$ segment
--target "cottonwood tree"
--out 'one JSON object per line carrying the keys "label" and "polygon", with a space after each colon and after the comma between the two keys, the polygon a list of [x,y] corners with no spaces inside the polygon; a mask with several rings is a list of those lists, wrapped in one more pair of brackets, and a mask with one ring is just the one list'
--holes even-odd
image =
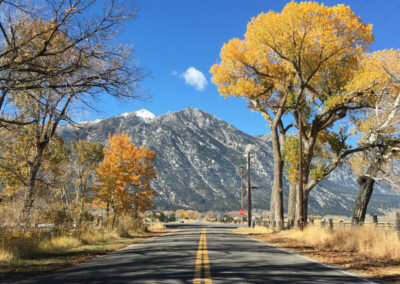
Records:
{"label": "cottonwood tree", "polygon": [[[2,15],[0,22],[0,120],[3,126],[10,123],[25,124],[31,122],[21,111],[16,112],[11,103],[16,91],[22,91],[44,89],[53,89],[59,91],[76,87],[90,89],[91,95],[96,96],[101,91],[120,97],[133,97],[132,84],[142,78],[143,72],[132,64],[131,49],[111,43],[124,23],[135,16],[136,10],[133,5],[129,5],[119,0],[44,0],[39,2],[35,1],[13,1],[1,0],[0,5]],[[115,73],[111,74],[89,72],[85,77],[76,78],[77,73],[91,70],[95,59],[97,66],[106,65]],[[57,66],[48,66],[48,61],[55,57],[64,57]],[[54,48],[61,37],[65,38],[62,48]],[[70,78],[75,74],[75,80],[58,80],[66,76]],[[107,84],[110,79],[120,86]],[[87,98],[80,98],[84,104],[89,103]],[[129,82],[129,88],[123,84]]]}
{"label": "cottonwood tree", "polygon": [[[240,96],[248,99],[250,108],[260,111],[267,121],[270,127],[274,161],[274,180],[271,200],[276,202],[270,211],[275,213],[274,219],[283,227],[283,216],[282,179],[283,163],[281,146],[290,125],[284,125],[283,115],[291,114],[296,125],[303,124],[304,169],[301,174],[305,188],[302,200],[305,208],[303,218],[307,220],[308,197],[311,190],[320,180],[310,178],[313,157],[318,135],[330,128],[338,121],[347,115],[348,110],[360,108],[364,93],[350,93],[345,90],[345,86],[353,77],[361,56],[373,41],[372,26],[364,23],[355,15],[348,6],[340,5],[329,7],[313,2],[305,2],[299,3],[289,2],[280,13],[273,12],[263,13],[252,19],[248,26],[243,40],[233,39],[223,46],[221,53],[221,62],[213,66],[210,71],[213,75],[213,82],[218,85],[219,92],[225,96]],[[298,111],[303,113],[303,121],[298,121]]]}
{"label": "cottonwood tree", "polygon": [[151,187],[150,183],[156,176],[156,172],[154,167],[151,163],[155,160],[155,153],[142,146],[137,148],[124,133],[110,135],[104,150],[104,160],[95,170],[96,175],[95,179],[96,183],[94,187],[95,194],[94,196],[98,202],[106,207],[107,217],[111,208],[113,212],[113,219],[112,224],[114,225],[116,220],[121,214],[131,212],[134,218],[138,219],[140,213],[152,208],[152,202],[156,195],[155,191]]}
{"label": "cottonwood tree", "polygon": [[[7,118],[14,114],[23,114],[23,123],[32,123],[35,128],[35,156],[30,165],[24,208],[24,215],[28,217],[33,204],[37,174],[43,161],[43,153],[62,121],[71,121],[72,107],[92,107],[94,102],[106,94],[119,98],[137,98],[136,91],[137,84],[144,76],[143,71],[134,64],[131,49],[115,44],[115,37],[124,23],[135,15],[135,9],[116,0],[102,1],[82,0],[60,1],[46,1],[42,3],[47,10],[37,16],[24,13],[8,22],[8,27],[2,34],[7,38],[2,57],[3,65],[0,69],[4,78],[1,88],[3,97],[7,96],[9,104],[2,110]],[[103,10],[98,9],[101,5]]]}
{"label": "cottonwood tree", "polygon": [[[25,126],[14,126],[10,129],[1,129],[1,136],[0,143],[2,151],[0,158],[0,178],[3,185],[2,195],[6,195],[14,198],[23,195],[23,189],[28,186],[30,169],[30,165],[34,159],[36,151],[34,133],[35,129],[33,125]],[[57,199],[62,193],[57,192],[58,188],[58,177],[64,172],[69,161],[69,150],[62,139],[57,136],[55,136],[43,152],[43,162],[40,170],[37,174],[37,190],[35,193],[35,197],[46,195]]]}
{"label": "cottonwood tree", "polygon": [[369,54],[365,54],[365,58],[360,66],[356,76],[349,86],[355,91],[361,91],[368,90],[371,94],[370,98],[371,102],[371,108],[364,109],[361,113],[355,114],[353,118],[359,135],[358,143],[361,147],[366,148],[364,152],[358,154],[350,159],[353,171],[358,174],[359,192],[354,204],[353,217],[352,215],[353,222],[364,222],[366,212],[374,187],[376,181],[382,180],[398,185],[398,179],[396,170],[400,155],[400,50],[382,50]]}
{"label": "cottonwood tree", "polygon": [[71,148],[73,156],[72,161],[73,173],[75,181],[74,183],[75,191],[75,207],[80,207],[82,211],[85,201],[88,201],[88,195],[90,187],[90,182],[95,169],[98,165],[104,158],[103,145],[99,142],[94,142],[86,140],[76,140],[72,142]]}

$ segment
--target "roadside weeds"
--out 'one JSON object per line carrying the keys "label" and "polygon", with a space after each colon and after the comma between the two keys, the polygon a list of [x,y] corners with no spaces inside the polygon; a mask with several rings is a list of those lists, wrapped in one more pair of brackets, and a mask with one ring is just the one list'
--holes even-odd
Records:
{"label": "roadside weeds", "polygon": [[245,235],[289,250],[311,258],[317,261],[340,268],[373,277],[379,281],[383,281],[393,283],[400,283],[400,242],[397,238],[396,233],[389,230],[381,230],[373,227],[369,227],[353,229],[348,228],[342,230],[330,231],[326,229],[310,226],[301,233],[297,228],[278,232],[257,225],[255,228],[240,228],[233,230],[236,233]]}
{"label": "roadside weeds", "polygon": [[147,230],[133,232],[132,230],[129,234],[118,234],[115,232],[106,232],[101,236],[98,234],[93,234],[87,233],[78,238],[67,236],[56,237],[46,241],[41,242],[39,246],[40,251],[26,257],[10,258],[6,254],[3,260],[0,259],[0,283],[4,283],[10,281],[18,281],[37,276],[84,262],[105,254],[122,249],[136,243],[144,242],[152,238],[166,234],[172,231],[161,224],[148,225]]}

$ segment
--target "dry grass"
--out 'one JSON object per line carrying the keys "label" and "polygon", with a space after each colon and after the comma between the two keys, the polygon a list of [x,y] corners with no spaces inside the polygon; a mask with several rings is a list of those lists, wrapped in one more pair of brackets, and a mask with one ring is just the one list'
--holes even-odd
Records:
{"label": "dry grass", "polygon": [[118,239],[121,237],[119,233],[115,229],[93,228],[88,228],[79,234],[79,238],[82,242],[84,244],[97,244],[110,242],[110,241]]}
{"label": "dry grass", "polygon": [[250,235],[265,234],[274,232],[272,230],[266,227],[262,226],[256,226],[253,228],[244,227],[240,227],[236,229],[235,228],[235,232],[240,233],[238,234]]}
{"label": "dry grass", "polygon": [[390,260],[400,260],[400,243],[397,234],[394,230],[371,227],[365,227],[361,226],[356,228],[340,228],[334,231],[330,231],[329,229],[323,229],[313,226],[307,226],[303,232],[297,229],[288,230],[277,233],[276,236],[297,240],[305,245],[314,247],[325,248],[337,251],[350,252],[356,252],[371,257],[380,259],[383,258]]}
{"label": "dry grass", "polygon": [[355,228],[342,228],[332,231],[314,226],[307,226],[302,233],[299,229],[294,229],[278,232],[254,233],[253,229],[241,228],[241,230],[237,229],[234,232],[241,233],[250,234],[257,239],[296,251],[322,262],[329,263],[339,267],[356,271],[360,273],[376,277],[378,279],[390,282],[400,283],[400,241],[396,233],[393,229],[385,228],[379,228],[372,226],[363,226]]}
{"label": "dry grass", "polygon": [[83,227],[79,230],[65,230],[62,232],[49,232],[41,233],[33,231],[31,232],[12,232],[0,231],[0,283],[11,280],[19,280],[41,274],[85,261],[108,252],[118,250],[131,244],[143,241],[151,237],[162,235],[167,230],[162,224],[158,224],[147,230],[145,226],[138,225],[128,218],[113,228],[114,227],[107,225],[102,227],[98,226],[89,226]]}
{"label": "dry grass", "polygon": [[166,226],[164,224],[160,223],[153,223],[155,224],[151,224],[146,228],[151,232],[165,232],[166,230]]}
{"label": "dry grass", "polygon": [[80,246],[82,244],[81,240],[78,239],[74,237],[66,236],[62,236],[58,237],[55,237],[48,240],[44,240],[40,242],[39,247],[39,252],[44,253],[48,254],[57,252],[64,251]]}
{"label": "dry grass", "polygon": [[0,262],[7,262],[11,261],[15,258],[14,254],[9,251],[5,249],[0,249]]}

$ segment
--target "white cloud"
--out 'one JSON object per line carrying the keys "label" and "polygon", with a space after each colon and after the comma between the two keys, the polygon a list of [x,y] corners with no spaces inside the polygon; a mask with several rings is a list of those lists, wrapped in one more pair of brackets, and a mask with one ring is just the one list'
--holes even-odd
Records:
{"label": "white cloud", "polygon": [[180,76],[183,77],[186,83],[187,84],[196,88],[196,90],[197,90],[201,91],[205,89],[205,87],[207,84],[207,80],[202,72],[193,67],[190,67]]}
{"label": "white cloud", "polygon": [[179,73],[177,72],[179,71],[173,70],[171,74],[174,76],[178,76]]}

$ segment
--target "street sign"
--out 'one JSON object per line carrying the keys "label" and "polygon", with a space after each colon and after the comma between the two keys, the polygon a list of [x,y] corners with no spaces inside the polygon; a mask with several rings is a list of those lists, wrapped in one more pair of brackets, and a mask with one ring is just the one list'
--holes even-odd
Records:
{"label": "street sign", "polygon": [[218,216],[222,215],[220,214],[222,213],[217,211],[216,214]]}
{"label": "street sign", "polygon": [[240,210],[240,215],[244,215],[245,211],[244,213],[244,210]]}

